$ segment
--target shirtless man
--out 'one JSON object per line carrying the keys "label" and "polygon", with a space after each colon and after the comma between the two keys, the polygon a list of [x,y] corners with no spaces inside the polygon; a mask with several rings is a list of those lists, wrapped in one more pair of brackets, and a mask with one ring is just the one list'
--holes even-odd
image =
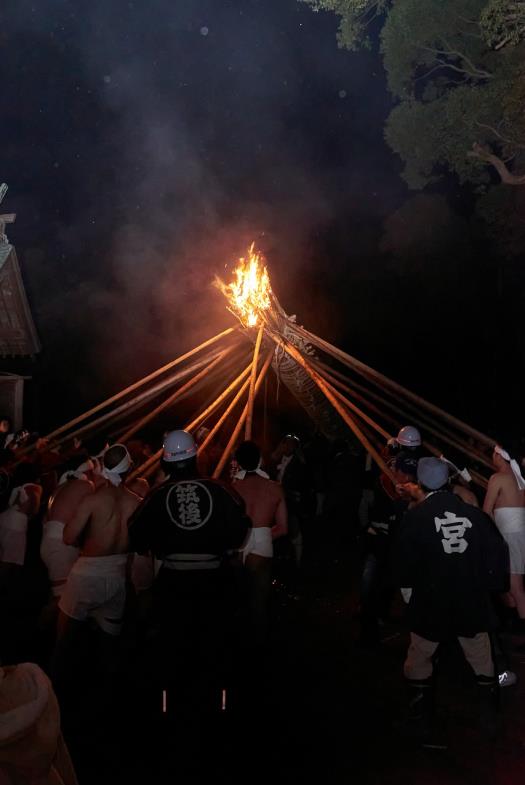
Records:
{"label": "shirtless man", "polygon": [[46,566],[51,584],[52,596],[56,600],[61,596],[68,576],[79,555],[79,549],[74,545],[66,545],[63,540],[63,534],[65,526],[70,524],[81,503],[86,496],[94,492],[97,485],[105,482],[99,475],[95,475],[93,462],[80,456],[71,465],[70,470],[63,473],[58,486],[49,500],[46,518],[44,524],[40,552],[42,560]]}
{"label": "shirtless man", "polygon": [[252,530],[241,552],[250,582],[250,605],[255,641],[259,643],[264,642],[267,633],[268,621],[268,609],[271,579],[273,548],[273,540],[288,533],[287,509],[283,489],[279,483],[269,480],[268,475],[261,470],[261,456],[259,448],[253,442],[247,441],[241,444],[236,453],[236,460],[240,467],[235,480],[235,489],[244,500],[247,514],[252,522]]}
{"label": "shirtless man", "polygon": [[506,451],[496,446],[493,456],[493,462],[497,471],[490,478],[483,507],[484,512],[492,516],[500,532],[507,543],[510,554],[510,593],[511,604],[515,605],[519,618],[524,621],[520,622],[525,633],[525,591],[523,581],[525,570],[525,481],[522,476],[517,462],[512,460]]}
{"label": "shirtless man", "polygon": [[112,643],[121,631],[126,594],[126,571],[128,544],[127,522],[140,502],[140,498],[121,483],[131,466],[129,454],[125,446],[116,444],[104,453],[102,476],[108,482],[83,498],[71,520],[65,526],[63,540],[66,545],[79,547],[80,554],[71,571],[59,602],[59,617],[57,651],[55,655],[55,672],[60,672],[65,650],[69,648],[82,622],[92,618],[101,633],[100,640],[106,650],[103,654],[111,656]]}

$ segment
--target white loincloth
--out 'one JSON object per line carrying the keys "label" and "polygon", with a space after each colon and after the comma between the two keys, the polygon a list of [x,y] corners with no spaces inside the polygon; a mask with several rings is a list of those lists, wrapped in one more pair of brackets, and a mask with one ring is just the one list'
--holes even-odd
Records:
{"label": "white loincloth", "polygon": [[47,569],[52,588],[53,596],[60,597],[64,589],[65,583],[74,564],[78,558],[80,551],[77,547],[64,544],[63,539],[64,524],[56,520],[44,522],[40,551],[40,556]]}
{"label": "white loincloth", "polygon": [[28,516],[14,507],[9,507],[0,514],[0,562],[10,563],[23,566],[25,561],[25,557],[27,536]]}
{"label": "white loincloth", "polygon": [[255,555],[269,558],[273,558],[273,543],[271,527],[253,527],[241,551],[243,555],[243,561],[250,555]]}
{"label": "white loincloth", "polygon": [[502,507],[494,510],[494,517],[497,527],[508,545],[510,556],[510,572],[513,574],[525,574],[525,508],[519,507]]}
{"label": "white loincloth", "polygon": [[73,566],[69,575],[59,602],[59,609],[68,616],[81,622],[91,617],[103,631],[112,635],[117,635],[121,632],[126,595],[126,572],[127,554],[117,554],[99,557],[86,557],[80,556]]}
{"label": "white loincloth", "polygon": [[131,580],[137,593],[149,589],[152,585],[162,565],[162,561],[149,556],[138,554],[134,554],[131,569]]}

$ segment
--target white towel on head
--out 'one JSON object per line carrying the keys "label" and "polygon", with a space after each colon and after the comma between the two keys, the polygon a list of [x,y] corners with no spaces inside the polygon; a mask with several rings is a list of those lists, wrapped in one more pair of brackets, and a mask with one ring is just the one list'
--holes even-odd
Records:
{"label": "white towel on head", "polygon": [[70,470],[63,473],[60,478],[58,484],[61,485],[65,484],[69,479],[78,479],[82,480],[87,481],[88,479],[86,472],[93,471],[95,467],[94,463],[90,458],[88,460],[79,465],[76,470]]}
{"label": "white towel on head", "polygon": [[522,475],[520,468],[516,460],[512,459],[511,458],[507,451],[499,446],[495,446],[495,452],[508,462],[516,480],[519,490],[525,490],[525,480]]}
{"label": "white towel on head", "polygon": [[122,482],[122,475],[131,467],[131,458],[127,449],[124,445],[113,445],[116,446],[121,446],[125,450],[125,454],[122,460],[114,468],[110,469],[104,466],[101,472],[101,476],[108,480],[113,486],[118,487]]}
{"label": "white towel on head", "polygon": [[32,483],[27,483],[20,486],[15,487],[12,491],[9,498],[8,506],[12,507],[18,504],[25,504],[28,500],[28,495],[25,488]]}
{"label": "white towel on head", "polygon": [[470,483],[472,478],[468,470],[464,468],[460,470],[459,467],[452,462],[446,459],[444,455],[440,455],[440,460],[441,460],[453,469],[456,474],[462,478],[465,482]]}
{"label": "white towel on head", "polygon": [[247,474],[255,474],[265,479],[269,479],[269,475],[261,468],[262,464],[262,459],[260,459],[257,466],[255,470],[249,471],[242,469],[238,470],[234,475],[234,479],[241,480],[245,478]]}

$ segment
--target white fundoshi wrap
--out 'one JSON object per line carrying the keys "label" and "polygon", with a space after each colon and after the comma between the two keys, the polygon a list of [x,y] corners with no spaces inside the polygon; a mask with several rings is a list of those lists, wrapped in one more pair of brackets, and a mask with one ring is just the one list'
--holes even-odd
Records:
{"label": "white fundoshi wrap", "polygon": [[131,465],[131,458],[127,449],[124,445],[113,445],[114,447],[121,446],[125,451],[125,455],[118,465],[111,469],[104,466],[101,472],[101,476],[110,482],[113,486],[118,487],[122,482],[122,475],[127,472]]}
{"label": "white fundoshi wrap", "polygon": [[525,480],[522,475],[520,468],[516,460],[512,459],[508,453],[504,449],[499,446],[494,447],[494,452],[504,459],[504,460],[510,464],[510,467],[513,473],[519,489],[521,491],[525,490]]}
{"label": "white fundoshi wrap", "polygon": [[257,467],[254,471],[249,471],[242,469],[236,472],[233,479],[241,480],[245,478],[247,474],[255,474],[265,479],[269,479],[269,475],[261,468],[262,461],[260,459]]}

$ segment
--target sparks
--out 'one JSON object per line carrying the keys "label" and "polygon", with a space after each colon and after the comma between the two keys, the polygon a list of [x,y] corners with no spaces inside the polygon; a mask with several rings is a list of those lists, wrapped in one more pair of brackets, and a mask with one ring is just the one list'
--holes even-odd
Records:
{"label": "sparks", "polygon": [[215,284],[229,300],[231,310],[236,314],[245,327],[256,327],[260,322],[262,312],[269,309],[271,305],[271,289],[268,272],[263,260],[262,255],[255,251],[253,242],[247,256],[239,259],[239,263],[234,272],[235,278],[231,284],[225,284],[220,278],[216,277]]}

